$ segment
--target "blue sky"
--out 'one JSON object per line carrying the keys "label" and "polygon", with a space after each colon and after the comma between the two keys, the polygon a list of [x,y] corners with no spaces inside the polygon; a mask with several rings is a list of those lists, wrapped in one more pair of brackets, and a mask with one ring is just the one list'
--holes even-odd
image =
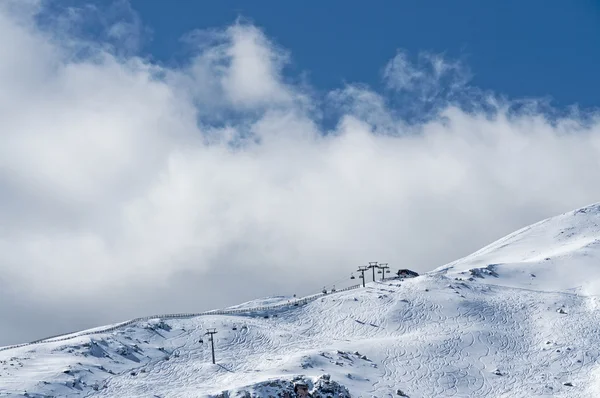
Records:
{"label": "blue sky", "polygon": [[[597,96],[600,81],[595,70],[600,60],[598,5],[588,1],[487,1],[432,1],[377,2],[377,6],[348,2],[230,2],[118,0],[0,0],[0,251],[0,345],[153,313],[201,311],[264,296],[317,291],[370,260],[424,272],[459,258],[527,224],[600,200],[600,115]],[[578,103],[586,112],[568,109]],[[541,99],[552,98],[555,109]]]}
{"label": "blue sky", "polygon": [[461,59],[473,73],[472,83],[476,86],[513,97],[550,97],[558,107],[577,103],[584,107],[599,106],[597,90],[600,85],[600,2],[592,0],[504,0],[498,1],[462,0],[454,2],[440,0],[363,2],[359,1],[307,1],[297,2],[263,1],[256,2],[227,0],[215,2],[187,1],[176,2],[133,0],[131,4],[152,32],[143,48],[144,52],[163,62],[171,62],[183,54],[180,38],[191,30],[219,27],[230,24],[241,15],[263,29],[270,38],[292,53],[292,72],[306,72],[311,83],[318,88],[326,90],[338,87],[345,82],[364,82],[376,87],[381,84],[381,68],[400,49],[405,49],[412,57],[421,51],[441,53],[452,59]]}

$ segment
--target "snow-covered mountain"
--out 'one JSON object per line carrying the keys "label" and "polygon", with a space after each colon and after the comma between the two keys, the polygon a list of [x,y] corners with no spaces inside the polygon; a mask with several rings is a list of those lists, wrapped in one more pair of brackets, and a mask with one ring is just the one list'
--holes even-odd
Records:
{"label": "snow-covered mountain", "polygon": [[[600,298],[593,294],[600,281],[600,264],[596,263],[600,233],[600,205],[596,204],[534,224],[502,239],[473,254],[417,278],[367,283],[367,287],[305,298],[275,297],[248,303],[223,311],[203,314],[147,318],[0,351],[0,396],[61,397],[65,396],[110,397],[295,396],[293,384],[306,384],[315,397],[446,397],[531,397],[535,396],[600,397]],[[212,364],[210,343],[205,329],[216,328],[215,343],[216,364]]]}
{"label": "snow-covered mountain", "polygon": [[498,278],[487,279],[483,282],[499,285],[549,291],[567,291],[591,294],[600,294],[600,204],[594,204],[583,208],[541,221],[517,231],[491,244],[468,256],[442,267],[436,270],[449,276],[463,277],[467,274],[478,276],[498,274]]}

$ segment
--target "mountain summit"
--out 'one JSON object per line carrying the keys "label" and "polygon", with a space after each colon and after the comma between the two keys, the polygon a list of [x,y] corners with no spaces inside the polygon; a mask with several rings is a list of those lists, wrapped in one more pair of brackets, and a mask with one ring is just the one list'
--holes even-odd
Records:
{"label": "mountain summit", "polygon": [[577,398],[600,396],[600,318],[598,297],[589,294],[600,277],[600,270],[596,262],[599,236],[600,205],[596,204],[528,226],[468,256],[419,277],[372,282],[350,289],[302,298],[276,297],[203,314],[176,314],[148,317],[19,346],[0,348],[0,397],[291,397],[311,395],[315,397],[517,397],[550,396]]}
{"label": "mountain summit", "polygon": [[435,271],[453,277],[463,277],[467,275],[481,279],[480,281],[497,285],[552,291],[577,291],[583,293],[600,293],[600,202],[555,217],[549,218],[521,229],[489,245],[474,253],[440,268]]}

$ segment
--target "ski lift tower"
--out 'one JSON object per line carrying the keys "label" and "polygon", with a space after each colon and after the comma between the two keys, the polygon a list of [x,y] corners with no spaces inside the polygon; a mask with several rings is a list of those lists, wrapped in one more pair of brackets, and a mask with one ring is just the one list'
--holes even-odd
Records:
{"label": "ski lift tower", "polygon": [[369,262],[369,266],[366,268],[370,268],[372,269],[373,281],[374,283],[375,281],[375,268],[378,268],[378,262]]}
{"label": "ski lift tower", "polygon": [[212,354],[212,363],[215,364],[215,360],[214,341],[214,334],[216,334],[217,333],[216,328],[210,328],[212,329],[207,329],[207,333],[206,331],[205,335],[210,335],[211,348]]}
{"label": "ski lift tower", "polygon": [[381,268],[382,272],[382,282],[385,278],[385,274],[390,272],[389,268],[388,263],[381,263],[379,264],[379,268]]}
{"label": "ski lift tower", "polygon": [[359,266],[357,272],[359,272],[362,274],[358,277],[361,279],[362,279],[362,284],[364,288],[365,286],[365,278],[364,274],[368,269],[368,267],[366,266]]}

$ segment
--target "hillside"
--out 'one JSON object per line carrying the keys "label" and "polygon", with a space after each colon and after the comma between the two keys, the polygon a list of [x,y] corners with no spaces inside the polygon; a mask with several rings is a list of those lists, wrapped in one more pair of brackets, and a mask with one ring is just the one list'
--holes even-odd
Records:
{"label": "hillside", "polygon": [[455,277],[484,277],[481,282],[507,286],[549,291],[563,291],[580,292],[584,294],[600,294],[600,204],[595,204],[544,220],[515,232],[493,243],[470,255],[433,271]]}
{"label": "hillside", "polygon": [[[533,396],[588,397],[600,395],[600,367],[599,298],[589,294],[600,275],[594,264],[597,247],[600,206],[594,205],[537,223],[514,233],[473,254],[417,278],[369,283],[366,287],[315,297],[294,303],[294,298],[273,297],[230,308],[236,312],[138,320],[106,330],[99,327],[93,334],[81,333],[65,340],[39,343],[0,351],[0,396],[145,397],[253,396],[293,396],[293,382],[306,383],[315,396],[390,397],[403,395],[413,397],[529,397]],[[212,365],[210,344],[205,329],[215,327],[216,364]]]}

